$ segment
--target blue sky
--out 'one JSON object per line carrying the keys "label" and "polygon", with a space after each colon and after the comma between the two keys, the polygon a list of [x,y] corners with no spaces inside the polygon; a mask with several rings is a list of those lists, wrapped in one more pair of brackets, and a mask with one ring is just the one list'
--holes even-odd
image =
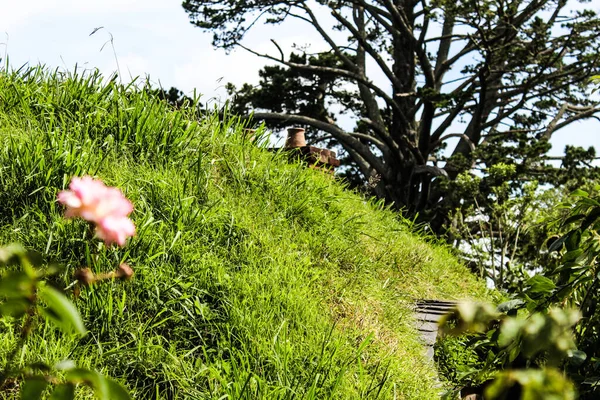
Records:
{"label": "blue sky", "polygon": [[[225,94],[223,86],[227,81],[238,84],[258,81],[257,71],[265,64],[264,60],[240,50],[227,54],[222,50],[211,48],[211,35],[191,25],[179,1],[157,0],[30,0],[24,1],[0,0],[0,55],[8,54],[12,67],[26,63],[35,64],[41,63],[53,68],[72,70],[76,63],[81,68],[97,68],[108,75],[117,69],[117,61],[124,81],[136,76],[149,76],[151,81],[166,88],[173,86],[190,93],[195,89],[204,95],[205,101],[212,98],[223,101]],[[288,24],[280,27],[260,27],[247,38],[249,46],[272,54],[274,49],[269,39],[275,37],[281,46],[289,51],[293,44],[310,44],[313,52],[323,46],[316,33],[299,24]],[[561,154],[566,144],[593,146],[600,152],[600,122],[591,120],[574,124],[556,133],[553,138],[553,155]],[[594,0],[591,7],[600,8],[600,0]],[[112,34],[116,59],[109,41]],[[105,28],[90,36],[94,29],[101,26]]]}

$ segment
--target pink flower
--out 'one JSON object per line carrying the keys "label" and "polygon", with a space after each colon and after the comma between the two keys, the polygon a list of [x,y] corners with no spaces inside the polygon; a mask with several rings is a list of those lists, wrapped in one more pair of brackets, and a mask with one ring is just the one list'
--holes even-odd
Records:
{"label": "pink flower", "polygon": [[107,216],[128,216],[133,209],[132,203],[124,197],[120,190],[116,188],[106,186],[102,181],[94,179],[88,176],[81,177],[83,178],[74,177],[68,187],[72,190],[62,191],[58,194],[58,201],[67,206],[67,210],[65,214],[66,218],[79,217],[92,222],[97,222]]}
{"label": "pink flower", "polygon": [[87,176],[79,178],[74,176],[69,186],[70,190],[61,191],[58,195],[58,201],[67,207],[65,218],[80,217],[95,224],[97,236],[109,244],[114,242],[121,246],[125,244],[126,238],[135,234],[135,227],[128,216],[133,210],[133,205],[122,193],[118,188],[108,187],[101,181]]}
{"label": "pink flower", "polygon": [[107,244],[115,242],[120,246],[124,246],[127,238],[135,234],[135,227],[132,221],[126,217],[118,217],[108,216],[99,221],[96,228],[96,236],[105,241]]}

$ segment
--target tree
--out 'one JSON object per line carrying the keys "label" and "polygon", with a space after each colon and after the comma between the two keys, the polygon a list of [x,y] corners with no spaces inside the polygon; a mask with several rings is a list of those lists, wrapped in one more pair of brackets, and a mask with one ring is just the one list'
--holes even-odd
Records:
{"label": "tree", "polygon": [[149,85],[148,87],[144,88],[150,94],[155,96],[171,105],[173,107],[177,109],[188,107],[195,107],[201,109],[203,105],[198,101],[188,96],[182,91],[172,86],[168,91],[162,87],[151,89]]}
{"label": "tree", "polygon": [[[495,201],[491,201],[481,192],[480,187],[488,185],[476,181],[480,179],[463,173],[457,180],[457,190],[453,192],[453,196],[464,196],[470,206],[458,208],[450,213],[450,222],[446,233],[460,256],[475,273],[493,283],[494,287],[509,293],[522,293],[530,276],[535,273],[549,269],[557,263],[557,254],[549,251],[549,247],[561,232],[555,221],[567,215],[568,209],[563,205],[570,197],[569,185],[548,188],[544,188],[534,181],[525,183],[520,189],[520,196],[511,195],[512,190],[507,182],[515,172],[514,166],[497,164],[491,170],[489,175],[503,183],[491,186],[489,190]],[[578,185],[579,190],[584,189],[595,194],[597,181],[589,180],[584,186]]]}
{"label": "tree", "polygon": [[[463,173],[479,169],[483,175],[499,161],[515,164],[520,175],[509,183],[519,191],[519,182],[537,178],[540,182],[565,180],[565,174],[547,164],[545,158],[553,133],[577,121],[595,117],[600,109],[586,94],[586,85],[600,61],[600,21],[594,12],[579,7],[579,2],[563,0],[432,0],[341,0],[335,1],[217,0],[185,0],[182,4],[194,25],[214,33],[213,44],[224,49],[239,47],[284,66],[264,68],[261,88],[243,87],[240,94],[255,110],[253,118],[281,123],[301,124],[331,136],[349,155],[365,181],[377,182],[374,188],[376,194],[412,214],[421,214],[438,233],[447,224],[449,213],[464,201],[452,195],[452,183]],[[317,31],[328,46],[328,51],[316,54],[293,54],[286,59],[283,49],[273,40],[275,55],[258,52],[244,44],[244,36],[258,23],[279,24],[287,19],[300,20]],[[352,132],[342,129],[331,112],[332,104],[355,116],[358,122]],[[443,152],[448,139],[460,140],[448,157]],[[334,26],[327,26],[322,11],[327,11],[335,22]],[[279,97],[268,96],[272,103],[256,101],[258,97],[279,93]],[[282,85],[268,79],[284,76]],[[371,78],[376,72],[384,77],[375,81]],[[298,89],[312,89],[298,95]],[[574,165],[581,167],[580,159]]]}

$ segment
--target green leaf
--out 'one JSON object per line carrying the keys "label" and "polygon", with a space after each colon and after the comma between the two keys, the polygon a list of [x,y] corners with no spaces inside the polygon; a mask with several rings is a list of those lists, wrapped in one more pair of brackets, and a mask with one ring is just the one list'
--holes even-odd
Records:
{"label": "green leaf", "polygon": [[65,384],[60,384],[56,386],[50,397],[50,400],[74,400],[74,385],[70,383],[63,383]]}
{"label": "green leaf", "polygon": [[550,368],[537,369],[531,368],[519,370],[513,369],[500,372],[495,375],[493,382],[485,388],[484,398],[488,400],[513,399],[515,392],[521,394],[518,398],[526,400],[539,399],[552,399],[575,400],[575,389],[572,383],[563,375],[561,371]]}
{"label": "green leaf", "polygon": [[590,212],[581,225],[582,229],[586,229],[591,225],[597,220],[600,218],[600,206],[593,208]]}
{"label": "green leaf", "polygon": [[37,400],[42,398],[42,395],[48,384],[47,380],[42,376],[36,376],[25,379],[25,380],[21,387],[20,394],[20,398],[24,400]]}
{"label": "green leaf", "polygon": [[33,278],[23,271],[9,273],[0,280],[0,292],[4,298],[19,298],[31,296],[33,294],[36,282],[34,278]]}
{"label": "green leaf", "polygon": [[525,322],[522,320],[518,320],[515,318],[506,318],[502,324],[498,341],[499,346],[505,347],[514,342],[518,335]]}
{"label": "green leaf", "polygon": [[584,253],[584,250],[580,248],[573,250],[567,252],[563,255],[562,260],[564,262],[575,261],[578,257]]}
{"label": "green leaf", "polygon": [[577,189],[571,193],[572,196],[581,197],[589,197],[589,193],[585,191],[580,189]]}
{"label": "green leaf", "polygon": [[43,373],[49,373],[51,370],[50,366],[42,362],[34,362],[27,365],[27,370],[34,370],[39,371]]}
{"label": "green leaf", "polygon": [[90,370],[83,368],[73,368],[69,369],[66,375],[66,379],[70,382],[75,384],[82,383],[87,385],[93,388],[97,388],[102,386],[103,382],[101,381],[102,377],[98,372]]}
{"label": "green leaf", "polygon": [[600,206],[600,204],[597,200],[590,198],[582,198],[578,201],[581,203],[593,206],[598,207]]}
{"label": "green leaf", "polygon": [[513,346],[509,351],[509,362],[512,363],[518,357],[521,352],[521,347],[519,346]]}
{"label": "green leaf", "polygon": [[553,281],[546,277],[538,274],[534,276],[527,281],[527,285],[529,286],[528,293],[539,294],[546,294],[550,292],[555,289],[555,285]]}
{"label": "green leaf", "polygon": [[525,303],[525,301],[521,299],[515,299],[504,302],[497,306],[497,310],[500,312],[506,313],[513,310],[520,309]]}
{"label": "green leaf", "polygon": [[579,246],[581,242],[581,238],[582,234],[580,229],[577,229],[567,234],[567,239],[565,243],[568,251],[577,249]]}
{"label": "green leaf", "polygon": [[586,214],[577,214],[571,216],[564,221],[563,225],[566,226],[572,223],[585,218],[586,216]]}
{"label": "green leaf", "polygon": [[104,400],[110,400],[110,397],[108,397],[108,390],[107,385],[102,375],[95,371],[90,370],[82,368],[74,368],[69,370],[66,376],[67,380],[73,383],[81,383],[87,385],[93,389],[97,399]]}
{"label": "green leaf", "polygon": [[31,303],[27,298],[22,298],[20,299],[11,299],[7,300],[0,304],[0,315],[5,316],[10,316],[16,318],[20,318],[26,313],[27,309]]}
{"label": "green leaf", "polygon": [[68,371],[66,377],[71,383],[82,383],[92,388],[98,400],[130,400],[131,398],[127,391],[117,382],[111,379],[106,377],[95,371],[82,368],[73,368]]}
{"label": "green leaf", "polygon": [[565,235],[556,240],[554,240],[550,246],[548,248],[549,251],[551,252],[559,250],[568,238],[568,235]]}
{"label": "green leaf", "polygon": [[27,250],[26,254],[25,255],[27,259],[33,266],[40,267],[44,264],[44,260],[43,255],[39,251],[31,250]]}
{"label": "green leaf", "polygon": [[16,257],[20,258],[24,256],[26,253],[25,249],[21,245],[17,244],[11,244],[0,248],[0,264],[8,264],[12,262]]}
{"label": "green leaf", "polygon": [[79,314],[73,303],[68,300],[62,293],[50,286],[44,285],[39,292],[39,297],[46,303],[47,307],[41,310],[45,317],[55,323],[63,332],[67,333],[74,332],[81,336],[86,335],[86,330]]}
{"label": "green leaf", "polygon": [[104,378],[107,384],[108,390],[108,399],[113,400],[131,400],[132,398],[122,385],[116,381],[112,379],[108,378]]}

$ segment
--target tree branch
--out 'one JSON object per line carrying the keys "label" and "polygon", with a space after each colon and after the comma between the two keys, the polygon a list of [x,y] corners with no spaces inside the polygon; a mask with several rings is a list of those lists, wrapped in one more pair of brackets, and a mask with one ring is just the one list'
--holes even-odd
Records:
{"label": "tree branch", "polygon": [[341,51],[339,47],[328,34],[327,34],[318,21],[318,20],[310,8],[310,7],[305,4],[301,5],[305,11],[309,16],[312,22],[311,23],[332,49],[344,63],[348,68],[352,70],[356,70],[355,64]]}
{"label": "tree branch", "polygon": [[[369,117],[378,128],[377,131],[381,131],[385,130],[385,125],[377,101],[368,87],[359,83],[359,93],[365,105]],[[364,8],[357,6],[353,6],[353,17],[358,29],[356,31],[357,37],[363,37],[366,35],[364,17]],[[356,67],[359,74],[366,77],[366,55],[365,48],[359,39],[356,50]],[[332,13],[335,17],[335,12],[333,9]]]}
{"label": "tree branch", "polygon": [[416,165],[413,170],[415,175],[426,173],[430,173],[434,176],[441,176],[448,177],[448,173],[443,169],[438,167],[427,165]]}
{"label": "tree branch", "polygon": [[401,29],[401,31],[412,43],[423,72],[427,86],[434,88],[436,79],[435,78],[431,64],[425,51],[421,45],[420,47],[418,41],[415,37],[407,22],[398,9],[390,0],[383,0],[383,2],[392,15],[394,21]]}
{"label": "tree branch", "polygon": [[585,111],[580,112],[568,118],[562,122],[557,124],[556,123],[551,127],[549,127],[544,134],[544,138],[545,137],[549,139],[553,133],[574,122],[586,118],[591,117],[596,113],[600,112],[600,109],[591,107]]}
{"label": "tree branch", "polygon": [[339,14],[336,10],[332,10],[331,13],[339,22],[347,28],[358,41],[364,50],[375,60],[377,64],[382,70],[386,76],[395,87],[401,90],[401,84],[397,77],[393,73],[380,55],[369,43],[366,39],[364,32],[359,32],[349,21]]}
{"label": "tree branch", "polygon": [[[448,129],[454,120],[463,110],[465,105],[473,97],[464,95],[461,99],[455,104],[450,113],[444,120],[436,129],[433,133],[431,137],[433,141],[437,141],[441,136],[446,129]],[[468,92],[472,95],[476,87],[473,83],[475,79],[475,75],[473,77],[459,86],[456,90],[463,92]],[[470,84],[473,85],[467,90],[464,89]]]}
{"label": "tree branch", "polygon": [[357,152],[363,158],[369,163],[371,167],[378,171],[382,175],[386,174],[386,169],[382,161],[373,154],[369,147],[350,135],[339,127],[335,125],[309,117],[298,115],[280,113],[262,112],[256,112],[251,115],[254,119],[271,120],[279,120],[285,122],[291,122],[308,125],[318,129],[329,133],[337,139],[346,149],[350,148]]}
{"label": "tree branch", "polygon": [[[377,148],[381,150],[385,150],[389,152],[389,150],[385,144],[385,143],[370,135],[365,134],[357,132],[346,132],[348,135],[361,139],[369,141],[374,144]],[[329,136],[320,137],[317,142],[321,142],[328,139],[338,139],[331,135],[327,135]]]}
{"label": "tree branch", "polygon": [[358,75],[357,73],[338,68],[311,65],[294,63],[276,58],[267,54],[260,53],[247,47],[240,43],[236,43],[237,46],[257,56],[275,61],[285,65],[289,67],[294,68],[323,73],[329,73],[334,74],[354,80],[357,84],[361,83],[373,90],[376,94],[384,100],[388,106],[396,111],[403,121],[403,123],[408,124],[408,120],[399,106],[387,93],[364,76]]}
{"label": "tree branch", "polygon": [[[424,48],[426,53],[425,41],[427,33],[429,27],[430,17],[428,13],[424,11],[423,16],[423,21],[421,30],[418,41],[418,46]],[[422,0],[423,11],[424,10],[428,9],[427,8],[426,0]]]}
{"label": "tree branch", "polygon": [[443,63],[447,60],[451,46],[453,29],[454,28],[455,20],[454,16],[447,12],[445,16],[442,31],[442,38],[443,38],[440,42],[436,59],[436,64],[435,68],[434,73],[436,80],[436,85],[435,89],[439,91],[442,86],[443,77],[445,72],[443,69]]}
{"label": "tree branch", "polygon": [[432,150],[441,145],[444,141],[453,137],[457,137],[462,139],[465,140],[471,149],[472,152],[476,150],[476,146],[468,136],[462,133],[450,133],[452,134],[448,134],[441,137],[435,142],[430,146]]}

